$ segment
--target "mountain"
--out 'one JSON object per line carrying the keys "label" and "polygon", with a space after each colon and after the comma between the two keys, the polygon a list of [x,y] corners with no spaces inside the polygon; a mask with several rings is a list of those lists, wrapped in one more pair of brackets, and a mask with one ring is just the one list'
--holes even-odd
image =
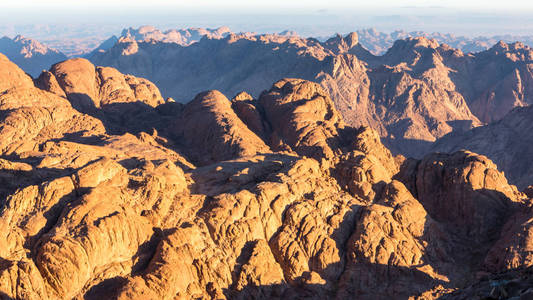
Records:
{"label": "mountain", "polygon": [[96,53],[89,58],[94,64],[114,67],[122,72],[148,78],[160,88],[164,96],[186,103],[204,89],[217,89],[230,98],[243,90],[256,97],[273,82],[284,77],[300,78],[317,82],[327,90],[346,122],[352,126],[367,125],[378,131],[393,152],[420,158],[434,140],[454,130],[466,130],[501,118],[514,107],[529,105],[532,75],[529,70],[532,49],[520,43],[509,44],[499,43],[488,50],[473,54],[467,54],[436,41],[422,37],[399,40],[382,56],[375,56],[361,46],[357,33],[344,36],[338,35],[323,42],[291,35],[267,35],[233,34],[221,39],[204,38],[188,46],[154,41],[140,42],[132,38],[123,38],[107,51]]}
{"label": "mountain", "polygon": [[83,56],[86,57],[90,57],[100,52],[104,52],[112,48],[118,41],[120,39],[113,35],[113,36],[102,42],[99,46]]}
{"label": "mountain", "polygon": [[[56,64],[34,80],[0,54],[0,226],[0,297],[11,299],[194,299],[335,299],[356,297],[360,299],[422,298],[427,299],[470,294],[487,279],[531,266],[531,200],[509,183],[493,162],[484,156],[463,150],[450,154],[429,154],[420,160],[395,156],[380,142],[379,133],[367,127],[354,128],[346,124],[325,89],[315,82],[293,78],[279,79],[257,98],[243,92],[230,100],[218,90],[201,91],[187,105],[163,99],[157,87],[146,79],[123,74],[113,68],[96,66],[84,59],[74,59]],[[520,297],[528,292],[517,289],[531,281],[525,275],[515,279],[515,290],[502,283],[502,288]]]}
{"label": "mountain", "polygon": [[29,74],[35,77],[39,75],[43,70],[47,70],[53,64],[67,59],[67,57],[62,53],[54,49],[48,47],[35,40],[18,35],[13,39],[6,37],[0,38],[0,52],[7,56],[12,61]]}
{"label": "mountain", "polygon": [[136,29],[131,27],[123,30],[120,37],[127,38],[131,38],[137,41],[154,41],[168,43],[174,43],[185,46],[198,41],[205,36],[205,37],[213,39],[220,39],[225,37],[231,33],[230,29],[227,27],[221,27],[216,29],[202,28],[174,29],[168,30],[163,32],[152,26],[142,26]]}
{"label": "mountain", "polygon": [[447,152],[453,152],[462,149],[467,149],[485,155],[495,162],[499,167],[508,177],[510,181],[521,188],[525,188],[533,182],[533,167],[531,160],[533,154],[528,145],[533,141],[533,107],[527,107],[516,108],[500,120],[485,126],[479,127],[466,132],[448,134],[435,142],[431,149],[432,151]]}
{"label": "mountain", "polygon": [[508,43],[521,42],[529,46],[533,46],[533,36],[505,35],[468,37],[464,36],[457,36],[453,34],[449,34],[437,32],[430,33],[421,31],[415,31],[409,32],[401,30],[397,30],[392,32],[380,32],[373,28],[356,30],[359,37],[361,44],[371,52],[376,55],[382,55],[393,45],[396,40],[419,37],[425,37],[429,39],[434,39],[441,44],[446,44],[461,51],[466,53],[471,52],[479,52],[487,50],[500,41]]}

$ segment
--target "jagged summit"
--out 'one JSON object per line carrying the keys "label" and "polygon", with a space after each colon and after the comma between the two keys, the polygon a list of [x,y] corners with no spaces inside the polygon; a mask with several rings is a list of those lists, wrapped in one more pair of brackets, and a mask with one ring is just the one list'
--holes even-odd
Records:
{"label": "jagged summit", "polygon": [[42,70],[47,69],[54,63],[67,59],[66,56],[57,50],[51,48],[33,39],[24,37],[18,34],[15,38],[11,39],[8,37],[4,37],[0,38],[0,53],[2,53],[24,70],[26,72],[35,77],[39,75]]}
{"label": "jagged summit", "polygon": [[244,89],[257,98],[272,82],[285,77],[301,78],[319,83],[330,95],[335,105],[347,123],[353,126],[365,125],[377,130],[394,152],[410,156],[422,156],[434,140],[454,130],[465,130],[501,118],[514,107],[527,105],[532,98],[528,96],[531,76],[526,69],[530,59],[528,48],[516,45],[508,49],[505,55],[501,55],[492,50],[467,55],[459,50],[425,37],[416,37],[399,40],[382,56],[374,56],[362,46],[358,34],[338,35],[323,42],[310,38],[273,34],[230,33],[223,39],[202,39],[195,44],[183,47],[174,43],[132,41],[125,37],[111,49],[94,55],[91,60],[97,64],[115,67],[124,72],[148,78],[161,88],[163,95],[184,103],[191,100],[195,95],[205,89],[217,89],[227,96],[232,96]]}

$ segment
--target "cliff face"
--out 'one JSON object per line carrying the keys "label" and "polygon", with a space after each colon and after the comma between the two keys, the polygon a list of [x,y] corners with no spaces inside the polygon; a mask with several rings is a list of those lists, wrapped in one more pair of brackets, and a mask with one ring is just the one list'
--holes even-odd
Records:
{"label": "cliff face", "polygon": [[233,299],[340,298],[381,299],[417,297],[437,298],[477,280],[475,276],[530,266],[529,236],[530,200],[511,185],[487,157],[462,150],[453,154],[431,154],[420,160],[395,157],[380,141],[379,133],[367,127],[354,128],[346,124],[327,93],[319,84],[301,79],[283,79],[276,82],[257,99],[242,93],[230,101],[218,91],[203,92],[187,105],[161,100],[158,89],[148,80],[122,74],[114,69],[97,67],[80,58],[56,65],[34,82],[6,58],[0,60],[2,84],[0,95],[0,273],[0,296],[15,299],[111,299]]}
{"label": "cliff face", "polygon": [[163,94],[185,103],[205,89],[215,89],[230,97],[244,90],[257,97],[275,81],[283,77],[301,78],[319,83],[331,96],[336,107],[347,123],[352,126],[365,125],[377,130],[394,153],[401,153],[408,156],[420,157],[427,151],[430,143],[452,131],[463,131],[501,118],[514,107],[529,104],[532,77],[530,72],[531,48],[518,43],[510,44],[500,43],[485,51],[472,54],[465,54],[444,44],[422,37],[399,40],[382,56],[374,56],[360,45],[357,34],[353,33],[346,36],[336,36],[324,42],[288,35],[272,35],[230,34],[223,38],[204,38],[189,46],[152,40],[147,42],[131,37],[124,37],[109,50],[95,54],[89,59],[99,65],[112,66],[123,72],[148,78],[160,87]]}

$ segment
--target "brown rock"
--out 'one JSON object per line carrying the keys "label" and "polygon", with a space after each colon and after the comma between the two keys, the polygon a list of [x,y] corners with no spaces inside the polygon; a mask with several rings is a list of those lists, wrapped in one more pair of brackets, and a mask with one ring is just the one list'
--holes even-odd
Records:
{"label": "brown rock", "polygon": [[[365,299],[420,298],[431,299],[457,295],[486,295],[492,297],[527,297],[527,270],[515,270],[531,266],[530,224],[532,213],[529,200],[506,180],[489,158],[466,151],[449,154],[431,154],[420,160],[396,157],[380,142],[379,132],[364,126],[358,129],[347,127],[320,85],[299,79],[282,79],[256,101],[244,93],[230,101],[217,91],[204,92],[184,107],[173,102],[158,106],[159,92],[143,79],[124,76],[113,69],[95,67],[85,61],[70,61],[56,66],[36,82],[42,89],[31,86],[11,87],[0,95],[0,228],[0,297],[27,299],[101,299],[318,299],[357,298]],[[422,66],[438,64],[409,50],[434,53],[440,46],[426,39],[414,39],[394,51],[404,50],[404,59],[412,60],[412,76],[425,76]],[[78,93],[94,93],[92,116],[74,109],[57,88],[74,104]],[[293,45],[306,42],[320,55],[320,43],[292,37],[263,36],[261,41],[277,45],[282,39]],[[354,35],[331,42],[332,51],[357,51]],[[231,35],[225,43],[238,43],[244,38]],[[488,287],[479,275],[492,280],[496,285]],[[398,58],[393,53],[385,56],[392,62]]]}
{"label": "brown rock", "polygon": [[261,107],[258,107],[257,101],[253,99],[250,95],[245,92],[241,92],[236,96],[232,100],[232,108],[240,119],[248,126],[248,128],[258,135],[259,137],[266,138],[268,132],[270,134],[270,127],[268,123],[264,118],[261,111]]}
{"label": "brown rock", "polygon": [[16,65],[9,60],[6,56],[0,53],[0,92],[2,92],[12,88],[19,87],[25,88],[33,86],[32,80],[30,76],[29,76]]}
{"label": "brown rock", "polygon": [[275,83],[271,90],[261,95],[259,102],[265,111],[265,115],[272,127],[271,143],[274,148],[279,145],[287,145],[299,154],[317,158],[324,157],[331,158],[334,154],[335,146],[339,147],[338,134],[338,129],[345,127],[342,119],[336,110],[331,100],[321,87],[314,83],[298,79],[284,79]]}
{"label": "brown rock", "polygon": [[347,266],[339,282],[338,296],[345,297],[356,295],[362,299],[385,299],[391,297],[414,297],[430,289],[439,282],[450,282],[446,274],[452,270],[443,259],[444,257],[446,237],[441,233],[435,221],[431,219],[423,207],[399,181],[392,181],[385,189],[379,200],[374,204],[362,208],[357,220],[355,230],[347,244]]}
{"label": "brown rock", "polygon": [[500,272],[505,270],[509,270],[533,266],[533,212],[531,207],[520,210],[512,215],[501,231],[499,239],[490,250],[485,259],[485,264],[488,269],[494,272]]}
{"label": "brown rock", "polygon": [[[140,102],[152,107],[165,103],[159,91],[152,83],[147,80],[128,75],[124,75],[112,68],[95,67],[92,63],[85,59],[78,58],[65,61],[52,66],[49,73],[52,74],[43,73],[36,82],[38,86],[51,92],[55,92],[62,96],[63,92],[75,108],[87,111],[107,105],[115,103],[123,103]],[[58,91],[56,83],[57,82],[63,91]]]}
{"label": "brown rock", "polygon": [[211,163],[235,158],[245,156],[250,156],[260,153],[270,152],[269,147],[254,133],[243,123],[231,108],[231,102],[223,95],[217,91],[211,91],[200,94],[184,108],[180,119],[173,125],[172,132],[178,139],[183,139],[188,148],[188,153],[194,161],[203,164]]}

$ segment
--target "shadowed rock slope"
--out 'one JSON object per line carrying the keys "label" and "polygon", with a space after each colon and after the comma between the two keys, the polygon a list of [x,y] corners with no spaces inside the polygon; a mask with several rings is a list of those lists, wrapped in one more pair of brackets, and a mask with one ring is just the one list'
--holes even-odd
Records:
{"label": "shadowed rock slope", "polygon": [[438,140],[432,147],[432,151],[447,152],[452,152],[465,149],[485,155],[495,162],[498,166],[507,176],[510,182],[511,182],[523,190],[533,183],[533,164],[530,162],[533,157],[533,150],[530,145],[533,141],[533,107],[522,107],[515,109],[499,121],[461,133],[451,133]]}
{"label": "shadowed rock slope", "polygon": [[490,274],[532,265],[529,248],[530,199],[515,189],[488,158],[469,152],[427,155],[422,161],[393,156],[380,141],[379,133],[367,127],[354,128],[346,125],[322,86],[302,79],[281,79],[257,99],[242,93],[230,101],[218,91],[203,92],[185,106],[171,101],[160,104],[157,88],[144,79],[126,76],[113,69],[96,67],[84,60],[73,60],[54,66],[37,80],[37,87],[7,60],[1,60],[1,77],[20,76],[3,82],[0,103],[0,228],[0,295],[5,298],[22,299],[244,299],[378,299],[437,298],[476,282],[478,274]]}
{"label": "shadowed rock slope", "polygon": [[256,97],[278,79],[286,77],[301,78],[319,83],[331,96],[336,108],[350,126],[368,126],[377,131],[394,153],[421,158],[433,141],[452,131],[463,131],[501,118],[514,107],[530,105],[532,85],[531,64],[532,50],[520,43],[509,44],[499,43],[484,52],[466,53],[423,37],[397,40],[383,56],[374,56],[360,45],[357,33],[344,36],[335,36],[324,42],[295,36],[273,35],[230,34],[223,38],[205,38],[188,46],[152,40],[148,42],[129,37],[122,38],[109,50],[97,53],[89,59],[96,64],[114,67],[123,72],[148,78],[158,85],[166,97],[172,97],[180,102],[187,102],[204,89],[215,89],[231,97],[244,90]]}

